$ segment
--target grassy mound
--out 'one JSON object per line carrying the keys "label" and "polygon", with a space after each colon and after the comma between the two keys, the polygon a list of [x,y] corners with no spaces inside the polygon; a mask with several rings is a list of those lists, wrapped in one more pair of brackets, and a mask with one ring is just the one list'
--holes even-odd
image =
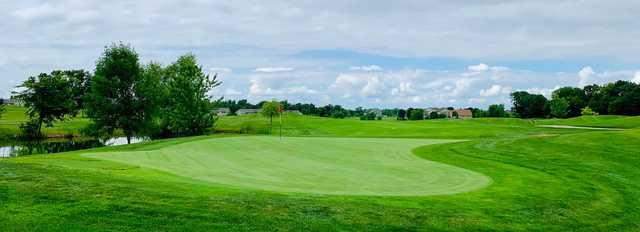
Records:
{"label": "grassy mound", "polygon": [[177,175],[213,183],[248,189],[284,192],[349,195],[429,195],[458,193],[473,190],[487,185],[490,181],[485,176],[459,168],[418,158],[409,151],[423,145],[452,142],[448,140],[400,139],[356,139],[334,138],[278,138],[266,136],[254,137],[234,137],[204,140],[167,147],[157,151],[104,153],[95,153],[87,156],[160,170]]}

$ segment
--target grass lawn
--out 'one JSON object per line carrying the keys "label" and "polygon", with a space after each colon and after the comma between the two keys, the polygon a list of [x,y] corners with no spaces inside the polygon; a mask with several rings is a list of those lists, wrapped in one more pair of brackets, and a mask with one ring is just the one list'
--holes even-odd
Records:
{"label": "grass lawn", "polygon": [[[146,143],[51,155],[40,155],[0,160],[0,227],[4,230],[40,231],[96,230],[139,231],[286,230],[410,231],[415,230],[462,231],[639,231],[640,225],[640,128],[624,125],[633,129],[622,131],[598,131],[536,127],[541,121],[510,119],[446,120],[413,122],[341,120],[299,116],[286,116],[284,134],[293,137],[280,140],[276,137],[219,135],[154,141]],[[265,119],[254,116],[220,118],[218,131],[263,132],[267,130]],[[435,190],[460,183],[469,180],[475,186],[447,192]],[[613,121],[600,126],[619,127],[619,122]],[[423,139],[381,139],[394,137]],[[456,142],[433,139],[464,140]],[[629,123],[637,123],[632,117]]]}
{"label": "grass lawn", "polygon": [[[20,132],[19,125],[29,120],[25,114],[27,108],[9,105],[5,107],[6,111],[0,118],[0,140],[14,138]],[[53,127],[44,128],[43,132],[50,136],[57,136],[72,135],[76,136],[80,135],[80,130],[89,124],[91,122],[86,118],[79,117],[60,122],[55,123]]]}
{"label": "grass lawn", "polygon": [[154,151],[96,153],[85,156],[159,170],[169,173],[215,184],[247,189],[283,192],[348,195],[422,195],[451,194],[473,190],[489,185],[490,179],[480,174],[452,166],[421,159],[411,153],[411,149],[424,145],[454,142],[450,140],[392,139],[314,138],[304,138],[286,137],[281,139],[269,136],[251,137],[234,137],[202,140],[168,147]]}

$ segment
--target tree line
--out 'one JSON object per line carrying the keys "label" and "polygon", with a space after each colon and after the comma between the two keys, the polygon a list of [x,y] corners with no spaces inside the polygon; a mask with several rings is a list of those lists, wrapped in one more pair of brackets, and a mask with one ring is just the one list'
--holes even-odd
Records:
{"label": "tree line", "polygon": [[518,91],[511,94],[513,105],[512,111],[517,117],[524,118],[546,118],[550,117],[565,118],[587,115],[599,114],[606,115],[640,115],[640,85],[632,82],[619,80],[615,82],[602,85],[589,85],[582,88],[572,87],[562,87],[552,92],[551,100],[540,94],[532,94],[525,91]]}
{"label": "tree line", "polygon": [[203,72],[194,55],[188,54],[181,56],[174,62],[166,66],[153,62],[141,64],[137,52],[130,46],[121,42],[107,46],[97,61],[94,73],[81,70],[54,71],[30,77],[19,86],[20,91],[14,92],[13,98],[21,101],[27,109],[29,121],[21,125],[22,135],[29,137],[42,137],[42,126],[51,126],[54,122],[66,120],[82,113],[91,120],[90,126],[85,129],[86,133],[95,136],[112,136],[117,132],[124,134],[129,143],[134,136],[165,137],[187,136],[203,134],[213,126],[215,119],[211,107],[211,102],[207,93],[213,88],[220,85],[216,75],[211,77]]}

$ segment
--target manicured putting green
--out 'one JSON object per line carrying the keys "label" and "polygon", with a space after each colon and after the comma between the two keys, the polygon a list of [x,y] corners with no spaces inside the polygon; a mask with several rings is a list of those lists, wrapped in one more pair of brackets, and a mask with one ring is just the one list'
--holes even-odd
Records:
{"label": "manicured putting green", "polygon": [[464,169],[422,159],[412,154],[411,149],[425,145],[452,142],[453,140],[355,138],[311,138],[254,136],[255,137],[231,137],[210,139],[176,145],[153,151],[122,152],[87,154],[86,156],[156,169],[177,175],[219,185],[268,191],[325,194],[354,195],[384,195],[405,196],[451,194],[474,190],[490,184],[490,179],[484,175]]}

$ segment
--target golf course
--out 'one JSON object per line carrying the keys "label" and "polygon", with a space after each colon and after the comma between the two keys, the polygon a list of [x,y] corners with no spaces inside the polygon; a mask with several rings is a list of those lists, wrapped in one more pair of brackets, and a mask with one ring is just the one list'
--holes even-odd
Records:
{"label": "golf course", "polygon": [[[639,117],[607,116],[588,116],[571,119],[535,120],[487,118],[462,120],[399,121],[394,120],[362,121],[355,119],[336,119],[286,114],[283,120],[282,135],[264,135],[270,125],[267,118],[256,115],[222,117],[216,124],[217,133],[213,135],[157,140],[142,143],[55,154],[24,156],[0,160],[0,228],[29,231],[80,231],[93,230],[146,231],[225,230],[250,231],[260,230],[379,231],[397,230],[478,231],[500,230],[513,231],[529,230],[540,231],[636,231],[640,229],[640,155]],[[562,125],[575,127],[560,128],[545,127],[540,125]],[[582,129],[578,127],[597,127],[603,130]]]}

